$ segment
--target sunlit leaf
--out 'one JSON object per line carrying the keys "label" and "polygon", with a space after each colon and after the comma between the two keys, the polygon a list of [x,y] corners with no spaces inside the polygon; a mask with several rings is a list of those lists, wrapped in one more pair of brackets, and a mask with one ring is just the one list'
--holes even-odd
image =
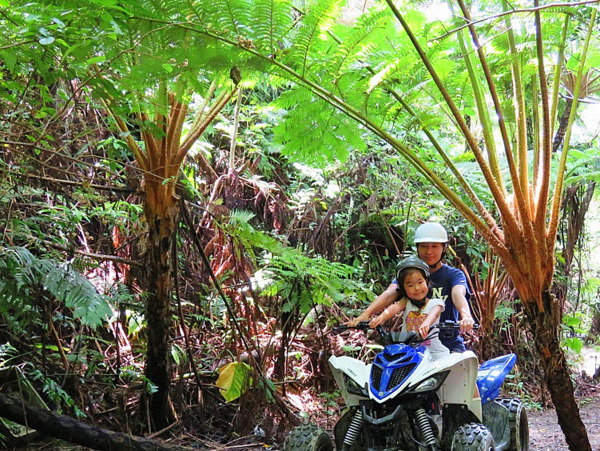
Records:
{"label": "sunlit leaf", "polygon": [[252,370],[250,366],[243,362],[232,362],[220,368],[219,371],[220,375],[216,382],[216,384],[220,389],[222,395],[228,403],[238,398],[248,390],[252,382],[251,374]]}

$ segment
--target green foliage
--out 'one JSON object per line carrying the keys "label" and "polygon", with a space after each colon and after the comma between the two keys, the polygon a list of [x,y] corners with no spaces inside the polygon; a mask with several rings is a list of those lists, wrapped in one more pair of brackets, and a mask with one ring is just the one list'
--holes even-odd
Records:
{"label": "green foliage", "polygon": [[[74,399],[55,381],[53,379],[46,376],[40,371],[38,369],[34,369],[29,373],[29,377],[34,381],[42,382],[43,391],[50,400],[55,402],[57,406],[65,405],[73,409],[77,418],[83,418],[87,416],[76,404]],[[60,407],[58,413],[62,413]]]}
{"label": "green foliage", "polygon": [[271,255],[266,258],[264,267],[255,276],[265,284],[262,294],[268,296],[278,296],[283,300],[282,311],[287,312],[298,309],[301,313],[306,314],[315,306],[320,304],[327,305],[341,301],[347,296],[364,297],[368,292],[359,282],[353,281],[359,277],[358,269],[339,263],[331,262],[321,257],[309,257],[294,249],[283,248],[278,255]]}
{"label": "green foliage", "polygon": [[73,270],[70,264],[64,264],[51,259],[38,258],[25,248],[17,247],[0,248],[0,311],[7,320],[21,322],[24,328],[33,318],[31,314],[38,315],[43,299],[48,298],[57,300],[73,311],[73,317],[80,320],[83,324],[95,327],[102,326],[113,313],[106,297],[99,294],[96,289],[87,278]]}
{"label": "green foliage", "polygon": [[579,336],[583,336],[584,331],[581,326],[582,326],[582,318],[578,313],[573,315],[565,315],[562,322],[565,344],[568,348],[577,353],[580,353],[583,347],[583,343],[579,337]]}
{"label": "green foliage", "polygon": [[572,148],[569,155],[568,166],[566,177],[567,183],[571,185],[584,182],[591,182],[600,183],[600,146],[596,139],[596,142],[582,149]]}
{"label": "green foliage", "polygon": [[283,0],[274,0],[270,1],[260,1],[256,2],[251,9],[251,17],[250,22],[253,26],[245,28],[253,39],[254,45],[260,50],[274,57],[281,51],[281,49],[288,46],[290,29],[288,24],[293,22],[293,6],[290,2]]}

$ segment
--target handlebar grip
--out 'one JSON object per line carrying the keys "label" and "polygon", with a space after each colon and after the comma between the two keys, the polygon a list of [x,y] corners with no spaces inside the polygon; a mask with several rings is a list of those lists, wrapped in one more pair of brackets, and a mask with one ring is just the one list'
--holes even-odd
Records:
{"label": "handlebar grip", "polygon": [[359,322],[356,326],[343,325],[337,326],[333,328],[333,332],[337,334],[348,330],[354,330],[352,329],[365,331],[369,329],[370,327],[369,328],[370,321],[366,320],[368,321],[363,321]]}

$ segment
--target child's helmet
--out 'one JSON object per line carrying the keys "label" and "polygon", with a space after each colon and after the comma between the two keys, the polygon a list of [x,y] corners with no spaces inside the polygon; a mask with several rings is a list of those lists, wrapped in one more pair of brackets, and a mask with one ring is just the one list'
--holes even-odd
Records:
{"label": "child's helmet", "polygon": [[426,222],[418,227],[415,232],[414,241],[415,244],[426,242],[439,243],[447,243],[449,238],[445,229],[441,224],[433,222]]}
{"label": "child's helmet", "polygon": [[411,268],[419,269],[423,272],[426,279],[429,280],[430,276],[430,269],[428,265],[424,261],[419,258],[415,256],[410,256],[400,261],[397,266],[397,280],[400,280],[400,274],[404,269]]}

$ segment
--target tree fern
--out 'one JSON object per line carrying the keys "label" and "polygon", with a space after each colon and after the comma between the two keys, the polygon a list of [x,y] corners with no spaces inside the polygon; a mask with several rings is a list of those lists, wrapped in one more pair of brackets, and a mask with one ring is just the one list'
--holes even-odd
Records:
{"label": "tree fern", "polygon": [[256,47],[262,52],[276,58],[278,53],[288,46],[289,37],[288,35],[292,29],[290,25],[294,22],[292,4],[286,0],[258,0],[253,5],[251,18],[252,28],[252,38]]}
{"label": "tree fern", "polygon": [[368,63],[369,55],[375,48],[374,42],[377,42],[378,38],[384,38],[381,34],[389,23],[389,12],[385,10],[367,14],[361,15],[355,27],[349,28],[345,27],[335,30],[336,34],[340,34],[340,44],[337,48],[330,63],[327,64],[332,75],[337,78],[343,73],[354,72],[356,68]]}
{"label": "tree fern", "polygon": [[297,309],[302,313],[306,313],[319,304],[329,305],[333,302],[339,302],[347,296],[358,298],[369,298],[372,294],[366,288],[354,280],[359,276],[357,268],[339,263],[333,263],[322,257],[311,257],[303,255],[298,249],[282,248],[280,253],[272,256],[261,271],[261,274],[268,282],[263,291],[264,295],[281,297],[283,304],[282,311],[291,311]]}
{"label": "tree fern", "polygon": [[[210,10],[218,13],[213,18],[215,27],[218,32],[227,33],[234,37],[245,37],[248,33],[247,29],[249,25],[249,19],[253,6],[251,2],[246,0],[213,0]],[[207,2],[202,2],[203,6]]]}
{"label": "tree fern", "polygon": [[298,33],[295,39],[294,45],[290,51],[290,59],[298,61],[297,65],[302,76],[306,75],[307,70],[318,56],[324,34],[332,29],[339,14],[340,0],[324,0],[316,3],[308,10],[300,22]]}
{"label": "tree fern", "polygon": [[66,264],[60,263],[54,260],[35,257],[26,248],[18,247],[8,247],[0,249],[0,313],[13,315],[18,319],[35,310],[36,296],[43,295],[56,299],[64,303],[66,307],[72,309],[74,318],[79,319],[83,324],[95,327],[102,325],[112,313],[110,306],[105,296],[99,294],[89,280]]}

